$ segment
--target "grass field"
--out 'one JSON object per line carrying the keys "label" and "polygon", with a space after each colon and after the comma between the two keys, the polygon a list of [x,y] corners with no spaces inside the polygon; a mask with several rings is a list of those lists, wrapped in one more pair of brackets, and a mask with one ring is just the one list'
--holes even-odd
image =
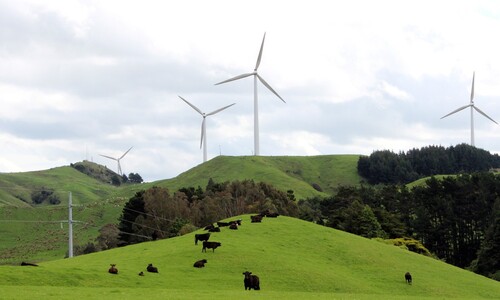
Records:
{"label": "grass field", "polygon": [[[431,258],[420,255],[375,241],[289,217],[265,218],[262,223],[250,223],[249,215],[241,216],[244,224],[237,230],[224,229],[219,233],[213,233],[210,240],[222,242],[222,246],[213,252],[201,253],[201,245],[194,246],[194,233],[171,239],[149,242],[72,258],[41,263],[39,267],[0,266],[0,299],[136,299],[141,296],[150,299],[213,299],[218,298],[257,299],[497,299],[500,294],[500,283]],[[250,270],[261,278],[261,291],[244,291],[242,271]],[[144,270],[149,262],[160,268],[158,274],[147,273],[144,277],[136,275]],[[192,264],[203,257],[209,261],[203,269],[193,268]],[[414,281],[412,285],[407,285],[404,280],[405,271],[411,271]],[[118,275],[107,274],[110,263],[116,264],[119,271]]]}

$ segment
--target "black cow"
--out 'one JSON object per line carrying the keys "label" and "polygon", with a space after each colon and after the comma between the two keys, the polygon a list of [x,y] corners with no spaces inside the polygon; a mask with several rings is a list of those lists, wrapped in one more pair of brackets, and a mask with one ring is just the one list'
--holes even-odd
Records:
{"label": "black cow", "polygon": [[207,230],[210,232],[221,232],[220,227],[214,227],[214,228]]}
{"label": "black cow", "polygon": [[197,242],[200,241],[208,241],[209,237],[210,237],[210,233],[206,233],[202,234],[195,234],[195,245],[197,245]]}
{"label": "black cow", "polygon": [[250,275],[253,273],[247,271],[242,274],[245,276],[244,281],[245,290],[251,290],[252,288],[255,290],[260,290],[260,284],[259,277],[255,275]]}
{"label": "black cow", "polygon": [[226,227],[230,225],[230,223],[228,222],[217,222],[217,225],[220,227]]}
{"label": "black cow", "polygon": [[242,220],[240,219],[235,220],[229,221],[229,225],[235,224],[239,226],[241,226],[241,224]]}
{"label": "black cow", "polygon": [[216,248],[221,246],[221,243],[219,242],[212,242],[204,241],[203,244],[202,252],[206,252],[206,249],[213,249],[213,253],[214,252]]}
{"label": "black cow", "polygon": [[38,266],[38,265],[34,263],[26,262],[22,261],[24,262],[21,262],[21,266]]}
{"label": "black cow", "polygon": [[205,267],[205,263],[207,263],[207,260],[205,259],[201,259],[203,260],[196,261],[193,266],[197,268],[201,268]]}
{"label": "black cow", "polygon": [[270,213],[270,212],[266,214],[266,217],[275,218],[277,218],[279,215],[280,214],[276,212]]}
{"label": "black cow", "polygon": [[149,272],[154,273],[158,273],[158,268],[153,266],[151,263],[149,265],[148,263],[147,270]]}
{"label": "black cow", "polygon": [[118,274],[118,271],[115,264],[110,264],[111,267],[109,268],[108,272],[112,274]]}
{"label": "black cow", "polygon": [[262,220],[262,216],[260,215],[254,215],[252,216],[251,217],[251,223],[261,222]]}
{"label": "black cow", "polygon": [[406,283],[411,284],[412,284],[412,276],[408,271],[407,273],[406,271],[405,276]]}
{"label": "black cow", "polygon": [[229,229],[236,230],[238,229],[238,226],[235,222],[233,225],[232,223],[229,227]]}
{"label": "black cow", "polygon": [[208,226],[204,227],[204,230],[209,230],[214,228],[216,227],[212,224],[209,224],[211,225],[206,225]]}

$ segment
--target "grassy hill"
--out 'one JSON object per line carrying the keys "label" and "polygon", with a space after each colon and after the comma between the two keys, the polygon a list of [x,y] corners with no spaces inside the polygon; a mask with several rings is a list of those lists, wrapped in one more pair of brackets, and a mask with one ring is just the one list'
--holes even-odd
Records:
{"label": "grassy hill", "polygon": [[[217,182],[250,179],[267,182],[279,189],[284,191],[293,190],[297,199],[330,194],[340,185],[358,185],[362,179],[357,173],[357,162],[360,155],[322,155],[320,156],[241,156],[237,157],[221,156],[216,157],[187,171],[172,179],[159,181],[149,184],[167,187],[171,189],[191,186],[204,188],[210,178]],[[324,192],[316,191],[311,184],[317,184]]]}
{"label": "grassy hill", "polygon": [[[0,266],[0,289],[3,299],[136,299],[145,297],[151,299],[383,299],[497,299],[500,294],[500,283],[431,258],[347,233],[289,217],[265,218],[262,223],[250,223],[249,216],[245,214],[241,228],[235,231],[223,228],[222,232],[212,234],[211,240],[221,242],[222,246],[213,252],[201,253],[201,245],[194,246],[194,233],[171,239],[144,243],[78,257],[41,263],[39,267]],[[244,291],[242,272],[248,270],[259,276],[261,281],[261,291]],[[159,274],[148,273],[143,277],[137,275],[140,271],[144,271],[148,263],[152,263],[159,268]],[[204,269],[193,268],[193,262],[204,258],[209,261]],[[411,271],[414,281],[412,285],[407,285],[404,280],[405,271]],[[110,263],[116,264],[119,271],[118,275],[107,274]]]}
{"label": "grassy hill", "polygon": [[[73,218],[81,222],[74,225],[74,245],[81,245],[93,241],[98,234],[98,229],[108,223],[117,223],[123,204],[138,191],[155,186],[168,187],[172,192],[182,187],[199,186],[205,188],[210,177],[218,182],[249,179],[267,182],[284,191],[292,189],[297,199],[332,193],[338,185],[358,184],[361,180],[356,171],[358,155],[325,155],[308,157],[265,157],[257,156],[236,157],[220,156],[187,171],[174,178],[154,182],[116,187],[106,183],[110,179],[108,171],[96,164],[84,162],[85,170],[94,170],[95,174],[87,175],[69,166],[60,167],[42,171],[18,173],[0,173],[0,264],[13,263],[28,259],[42,261],[64,257],[67,247],[67,225],[58,221],[67,220],[67,211],[68,195],[71,190],[74,205]],[[60,205],[31,205],[32,192],[50,188],[62,200]],[[321,187],[324,192],[319,192],[312,187],[313,183]]]}

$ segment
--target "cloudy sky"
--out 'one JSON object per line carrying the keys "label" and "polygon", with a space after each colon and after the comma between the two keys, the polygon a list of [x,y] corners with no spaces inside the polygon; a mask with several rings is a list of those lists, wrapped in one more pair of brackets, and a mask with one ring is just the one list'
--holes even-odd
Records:
{"label": "cloudy sky", "polygon": [[[121,162],[124,173],[139,173],[147,181],[171,178],[203,162],[200,140],[201,116],[179,99],[178,94],[207,113],[235,102],[230,108],[207,118],[208,159],[221,155],[240,156],[253,154],[253,81],[251,77],[220,85],[213,84],[240,74],[253,71],[264,33],[266,37],[259,73],[285,100],[286,104],[259,84],[260,154],[265,156],[340,154],[369,154],[375,150],[403,151],[428,145],[448,146],[470,142],[470,111],[466,110],[441,120],[442,116],[470,102],[472,74],[475,70],[475,104],[495,120],[500,122],[500,3],[496,1],[221,1],[91,1],[0,1],[0,172],[16,172],[46,169],[88,159],[116,170],[116,163],[98,154],[118,157],[134,146]],[[475,145],[494,153],[500,153],[500,126],[475,113]]]}

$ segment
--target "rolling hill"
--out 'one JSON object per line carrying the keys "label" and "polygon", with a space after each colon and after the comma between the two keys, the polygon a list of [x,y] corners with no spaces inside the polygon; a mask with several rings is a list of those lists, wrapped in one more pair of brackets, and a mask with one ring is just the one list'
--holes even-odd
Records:
{"label": "rolling hill", "polygon": [[[42,261],[64,257],[67,247],[67,227],[64,222],[67,218],[67,203],[70,190],[75,207],[73,211],[74,219],[81,222],[75,224],[75,245],[82,245],[94,240],[98,233],[99,228],[108,223],[117,223],[123,206],[137,191],[155,186],[168,187],[172,192],[182,187],[200,186],[204,189],[210,178],[218,182],[249,179],[267,182],[284,191],[292,189],[297,199],[332,193],[338,185],[358,184],[361,180],[356,171],[358,155],[326,155],[306,157],[277,157],[250,156],[238,157],[220,156],[197,166],[181,174],[175,178],[140,184],[126,185],[116,187],[106,183],[101,176],[104,172],[99,165],[88,167],[100,173],[95,176],[89,176],[69,166],[58,167],[49,170],[18,173],[0,173],[0,264],[16,263],[23,259]],[[62,202],[58,205],[31,205],[31,196],[33,191],[52,190]],[[324,191],[322,193],[312,187],[313,182]]]}
{"label": "rolling hill", "polygon": [[[211,240],[221,242],[222,246],[213,252],[201,253],[201,245],[194,246],[194,233],[175,238],[139,244],[72,258],[41,263],[39,267],[0,266],[0,289],[5,299],[136,299],[145,297],[149,299],[248,299],[252,298],[267,299],[497,299],[500,294],[500,284],[495,281],[425,256],[382,243],[289,217],[265,218],[262,223],[250,223],[248,215],[243,215],[243,225],[237,231],[224,228],[221,233],[212,233]],[[261,291],[244,291],[242,272],[248,270],[259,276],[261,283]],[[151,262],[160,269],[158,274],[147,273],[142,277],[138,275]],[[209,261],[204,269],[193,268],[193,262],[203,258]],[[405,284],[404,275],[405,271],[411,271],[414,280],[412,285]],[[119,268],[119,275],[108,274],[107,270],[112,262]]]}

